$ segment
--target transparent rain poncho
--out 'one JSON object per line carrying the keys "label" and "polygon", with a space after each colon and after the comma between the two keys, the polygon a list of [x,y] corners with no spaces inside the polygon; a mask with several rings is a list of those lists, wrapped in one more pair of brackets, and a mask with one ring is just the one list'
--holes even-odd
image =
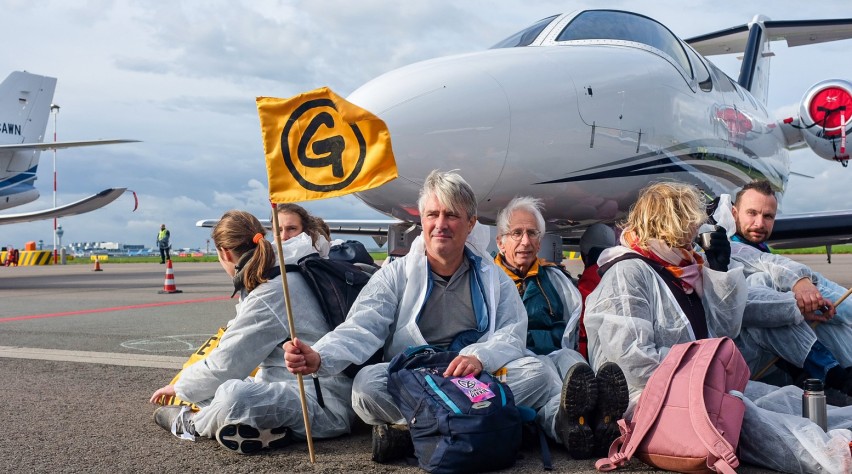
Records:
{"label": "transparent rain poncho", "polygon": [[[266,429],[288,426],[301,437],[305,435],[297,379],[285,367],[282,342],[290,336],[281,281],[279,276],[260,285],[247,295],[243,289],[235,318],[231,320],[217,348],[205,359],[185,369],[174,388],[182,399],[194,402],[203,408],[193,417],[198,435],[212,437],[221,425],[238,423]],[[305,392],[311,417],[312,436],[319,438],[332,437],[348,433],[355,415],[350,405],[352,380],[343,375],[320,378],[325,408],[319,406],[312,384],[307,383]],[[298,337],[311,344],[330,330],[311,290],[300,274],[287,273],[288,287]],[[285,261],[297,261],[299,257],[315,252],[308,236],[303,233],[285,242],[283,246]],[[250,371],[259,366],[259,370],[255,377],[249,377]]]}
{"label": "transparent rain poncho", "polygon": [[[631,393],[631,403],[627,417],[631,417],[636,402],[648,379],[672,345],[693,340],[693,334],[687,319],[662,279],[645,263],[635,259],[618,262],[606,272],[597,288],[586,300],[585,324],[589,335],[590,358],[595,368],[608,361],[616,362],[625,373]],[[746,462],[786,472],[819,472],[848,473],[852,465],[848,442],[852,437],[852,407],[830,408],[829,425],[832,431],[824,433],[813,423],[801,417],[801,390],[795,387],[778,388],[750,381],[745,392],[746,411],[739,449],[741,459]],[[748,291],[741,267],[734,263],[727,272],[718,272],[705,268],[703,272],[703,292],[701,296],[711,336],[735,336],[739,331]],[[603,264],[629,249],[618,247],[600,257],[599,263]]]}

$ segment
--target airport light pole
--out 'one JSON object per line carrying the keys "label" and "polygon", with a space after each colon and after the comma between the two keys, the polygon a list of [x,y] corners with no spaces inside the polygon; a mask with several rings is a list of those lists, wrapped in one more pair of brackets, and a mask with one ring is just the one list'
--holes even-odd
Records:
{"label": "airport light pole", "polygon": [[[53,208],[57,208],[57,179],[56,158],[57,150],[54,146],[53,151]],[[57,235],[58,231],[58,219],[54,216],[53,223],[53,262],[55,266],[58,262],[57,240],[59,236]],[[60,107],[55,103],[50,105],[50,109],[54,119],[54,129],[53,140],[55,144],[57,141],[57,118]]]}

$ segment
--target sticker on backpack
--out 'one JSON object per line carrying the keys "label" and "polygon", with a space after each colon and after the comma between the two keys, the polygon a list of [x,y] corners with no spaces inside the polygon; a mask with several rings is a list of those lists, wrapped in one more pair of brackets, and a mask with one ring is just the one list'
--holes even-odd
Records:
{"label": "sticker on backpack", "polygon": [[460,389],[465,396],[474,404],[472,408],[483,408],[489,405],[476,406],[480,402],[482,402],[494,397],[495,395],[486,384],[475,378],[473,374],[464,377],[452,378],[451,381],[456,387]]}

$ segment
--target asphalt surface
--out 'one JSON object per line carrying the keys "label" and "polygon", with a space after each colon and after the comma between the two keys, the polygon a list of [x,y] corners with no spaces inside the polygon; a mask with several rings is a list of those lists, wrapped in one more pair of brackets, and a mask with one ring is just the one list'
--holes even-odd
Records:
{"label": "asphalt surface", "polygon": [[[1,411],[5,436],[0,445],[0,472],[277,472],[286,471],[327,472],[423,472],[407,464],[383,465],[370,461],[370,432],[366,426],[357,425],[354,434],[332,440],[315,440],[316,463],[310,463],[305,443],[253,456],[234,455],[211,440],[180,441],[152,423],[153,406],[147,401],[154,390],[169,382],[189,354],[234,315],[230,281],[217,263],[179,263],[174,266],[174,282],[182,293],[158,294],[164,288],[165,266],[156,264],[104,264],[97,273],[88,265],[0,268],[0,394],[5,402]],[[794,257],[847,287],[852,284],[852,255],[834,255],[832,265],[825,265],[825,256]],[[593,461],[572,461],[561,446],[552,446],[555,472],[594,472]],[[527,448],[511,472],[542,472],[538,448]],[[657,472],[634,460],[625,472]],[[754,473],[770,471],[744,466],[738,472]],[[567,263],[575,276],[581,267],[577,260]]]}

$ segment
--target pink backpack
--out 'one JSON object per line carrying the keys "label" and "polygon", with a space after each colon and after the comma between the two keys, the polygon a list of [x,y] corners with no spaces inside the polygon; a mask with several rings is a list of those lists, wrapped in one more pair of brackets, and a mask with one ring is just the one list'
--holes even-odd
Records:
{"label": "pink backpack", "polygon": [[641,394],[632,420],[629,425],[624,419],[618,421],[622,435],[614,441],[609,451],[609,458],[600,459],[595,466],[598,471],[607,472],[624,465],[634,454],[647,465],[667,470],[689,473],[720,472],[734,474],[739,462],[736,451],[745,409],[743,399],[729,393],[735,389],[741,395],[751,374],[742,356],[731,339],[726,337],[701,340],[675,345],[649,379]]}

